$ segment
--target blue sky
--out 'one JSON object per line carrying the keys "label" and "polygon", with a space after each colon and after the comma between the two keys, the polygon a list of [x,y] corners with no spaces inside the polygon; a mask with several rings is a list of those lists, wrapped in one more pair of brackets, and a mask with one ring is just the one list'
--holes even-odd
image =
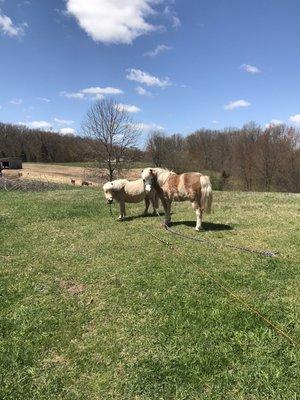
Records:
{"label": "blue sky", "polygon": [[163,129],[168,133],[179,133],[186,134],[201,127],[222,129],[231,126],[240,126],[249,121],[255,121],[263,125],[282,122],[300,126],[300,2],[296,0],[43,0],[0,0],[0,121],[26,124],[30,126],[80,133],[80,125],[89,106],[96,98],[111,96],[130,111],[134,120],[140,123],[144,131],[143,138],[152,129]]}

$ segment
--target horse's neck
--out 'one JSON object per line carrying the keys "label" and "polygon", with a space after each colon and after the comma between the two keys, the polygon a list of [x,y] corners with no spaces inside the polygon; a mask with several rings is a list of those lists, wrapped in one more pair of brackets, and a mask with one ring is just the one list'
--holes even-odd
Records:
{"label": "horse's neck", "polygon": [[158,174],[157,179],[157,181],[160,187],[162,187],[169,177],[170,175],[175,174],[171,171],[165,170],[166,171],[162,171]]}

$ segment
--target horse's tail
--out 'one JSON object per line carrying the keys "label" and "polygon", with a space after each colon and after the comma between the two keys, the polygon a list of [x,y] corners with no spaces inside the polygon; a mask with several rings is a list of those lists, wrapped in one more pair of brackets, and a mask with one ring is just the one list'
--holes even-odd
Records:
{"label": "horse's tail", "polygon": [[212,191],[212,187],[209,176],[202,175],[200,176],[201,194],[201,209],[206,212],[209,213],[211,212],[212,200],[213,200]]}

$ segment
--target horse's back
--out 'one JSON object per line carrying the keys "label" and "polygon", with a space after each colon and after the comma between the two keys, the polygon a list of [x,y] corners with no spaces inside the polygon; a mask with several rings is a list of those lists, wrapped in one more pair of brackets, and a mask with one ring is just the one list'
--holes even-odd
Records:
{"label": "horse's back", "polygon": [[142,201],[145,197],[144,184],[142,178],[138,180],[132,181],[128,181],[125,186],[124,189],[125,201],[128,202],[133,202],[133,203]]}
{"label": "horse's back", "polygon": [[125,186],[125,190],[127,194],[133,195],[142,194],[140,193],[144,192],[144,184],[142,179],[137,179],[139,180],[132,181],[128,181]]}
{"label": "horse's back", "polygon": [[197,172],[188,172],[190,173],[174,174],[170,175],[167,181],[167,190],[169,197],[176,201],[193,200],[199,193],[201,189],[200,180],[201,174]]}

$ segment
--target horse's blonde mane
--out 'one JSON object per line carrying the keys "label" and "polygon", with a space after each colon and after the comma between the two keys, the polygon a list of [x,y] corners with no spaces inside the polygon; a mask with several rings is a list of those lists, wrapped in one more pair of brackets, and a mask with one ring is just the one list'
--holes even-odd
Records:
{"label": "horse's blonde mane", "polygon": [[166,168],[156,167],[154,168],[150,168],[153,170],[158,173],[167,173],[167,172],[171,174],[177,174],[172,170],[170,170]]}
{"label": "horse's blonde mane", "polygon": [[146,169],[146,173],[152,171],[156,174],[158,183],[161,186],[165,183],[169,176],[175,174],[175,172],[171,170],[171,171],[165,168],[155,167],[153,168],[148,168]]}
{"label": "horse's blonde mane", "polygon": [[154,168],[150,168],[153,170],[158,173],[159,173],[172,172],[166,168],[156,167]]}
{"label": "horse's blonde mane", "polygon": [[117,180],[111,181],[106,183],[103,185],[103,189],[104,191],[113,190],[119,191],[120,190],[125,186],[128,181],[129,180],[123,179],[119,179]]}

